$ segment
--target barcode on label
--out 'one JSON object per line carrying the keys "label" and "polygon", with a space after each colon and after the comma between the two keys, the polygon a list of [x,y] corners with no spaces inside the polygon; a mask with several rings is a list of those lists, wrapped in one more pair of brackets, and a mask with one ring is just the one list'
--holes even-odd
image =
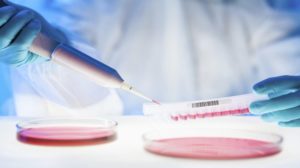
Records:
{"label": "barcode on label", "polygon": [[217,100],[212,100],[214,101],[210,101],[202,102],[192,103],[192,108],[196,108],[200,107],[211,106],[219,105],[219,101]]}

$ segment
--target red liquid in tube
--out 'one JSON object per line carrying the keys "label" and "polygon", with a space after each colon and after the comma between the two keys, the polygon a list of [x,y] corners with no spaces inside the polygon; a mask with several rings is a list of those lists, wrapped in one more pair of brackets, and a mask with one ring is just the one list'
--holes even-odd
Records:
{"label": "red liquid in tube", "polygon": [[171,115],[170,118],[175,121],[191,119],[204,118],[218,117],[220,116],[237,115],[247,114],[249,113],[249,109],[247,108],[240,108],[242,109],[228,110],[224,111],[206,112],[196,113],[196,112],[193,114],[185,114]]}

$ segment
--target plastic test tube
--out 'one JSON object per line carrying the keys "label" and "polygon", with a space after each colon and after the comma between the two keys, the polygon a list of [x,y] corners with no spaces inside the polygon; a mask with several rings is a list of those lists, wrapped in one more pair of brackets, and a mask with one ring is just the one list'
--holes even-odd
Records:
{"label": "plastic test tube", "polygon": [[143,111],[145,115],[151,115],[166,116],[170,119],[175,120],[173,121],[184,120],[201,118],[220,117],[218,116],[238,115],[245,114],[249,113],[249,106],[252,101],[267,99],[267,96],[264,95],[247,94],[243,95],[212,99],[187,102],[171,103],[164,103],[159,106],[151,104],[144,104]]}

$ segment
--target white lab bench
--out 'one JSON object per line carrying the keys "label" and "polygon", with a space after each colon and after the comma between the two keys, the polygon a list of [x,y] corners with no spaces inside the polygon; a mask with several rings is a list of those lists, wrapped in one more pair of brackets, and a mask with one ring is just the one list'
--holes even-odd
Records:
{"label": "white lab bench", "polygon": [[208,160],[184,159],[161,156],[149,153],[143,149],[143,145],[142,134],[147,131],[154,129],[159,129],[164,127],[168,127],[171,123],[142,116],[122,116],[118,117],[109,117],[119,122],[117,130],[118,135],[115,141],[105,144],[86,146],[53,147],[45,146],[30,145],[19,142],[16,138],[16,128],[15,126],[17,122],[23,120],[23,118],[4,117],[0,118],[0,168],[97,168],[102,167],[113,168],[117,167],[144,168],[152,167],[159,168],[183,168],[187,167],[191,168],[195,167],[216,168],[224,168],[228,167],[233,168],[300,168],[300,128],[285,128],[279,127],[275,124],[265,123],[254,117],[223,117],[212,119],[202,119],[190,122],[186,122],[176,123],[176,127],[192,127],[196,129],[202,129],[207,126],[235,128],[252,130],[269,131],[281,134],[284,138],[283,149],[281,153],[271,156],[262,158],[238,160]]}

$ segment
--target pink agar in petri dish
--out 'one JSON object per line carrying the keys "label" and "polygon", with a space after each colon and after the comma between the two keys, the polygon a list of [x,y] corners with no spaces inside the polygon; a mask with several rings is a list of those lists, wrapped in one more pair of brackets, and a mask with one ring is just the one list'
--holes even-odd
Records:
{"label": "pink agar in petri dish", "polygon": [[[212,136],[210,137],[205,135],[185,136],[174,136],[174,133],[170,137],[163,135],[157,134],[163,137],[159,137],[143,136],[146,141],[145,145],[145,149],[150,152],[155,154],[172,157],[199,159],[223,160],[236,159],[246,159],[262,157],[269,156],[279,153],[281,150],[280,143],[281,145],[282,140],[281,136],[277,136],[273,134],[269,135],[264,135],[265,137],[261,139],[252,138],[248,138],[248,136],[235,136],[230,137],[230,135],[226,136]],[[257,135],[261,136],[260,134]]]}
{"label": "pink agar in petri dish", "polygon": [[115,138],[115,130],[116,122],[104,120],[80,119],[81,120],[70,119],[72,120],[64,119],[58,119],[52,120],[46,119],[44,120],[33,120],[28,122],[16,125],[18,126],[17,139],[24,143],[37,145],[54,146],[63,146],[86,145],[101,144],[113,141]]}
{"label": "pink agar in petri dish", "polygon": [[267,156],[275,154],[281,151],[279,147],[270,142],[248,139],[229,138],[215,137],[189,137],[185,138],[164,139],[153,142],[145,148],[149,151],[161,155],[176,157],[189,158],[212,159],[234,159],[253,158]]}

